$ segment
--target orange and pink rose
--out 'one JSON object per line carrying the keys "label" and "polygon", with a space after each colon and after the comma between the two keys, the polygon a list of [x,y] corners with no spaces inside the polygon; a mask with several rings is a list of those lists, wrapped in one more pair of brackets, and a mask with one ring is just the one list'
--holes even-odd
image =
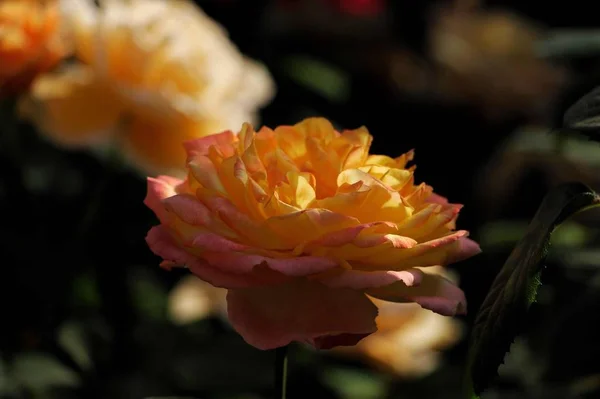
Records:
{"label": "orange and pink rose", "polygon": [[150,178],[145,202],[157,215],[161,225],[152,228],[146,239],[152,251],[163,259],[162,267],[184,266],[204,281],[227,289],[228,314],[232,325],[249,344],[261,349],[272,349],[298,340],[322,348],[354,344],[376,330],[377,308],[368,296],[395,302],[416,302],[425,308],[444,315],[462,314],[466,311],[465,295],[458,287],[438,273],[429,273],[427,268],[446,265],[480,253],[479,245],[467,238],[468,231],[454,229],[461,205],[453,204],[435,194],[429,185],[414,183],[414,167],[406,167],[413,158],[412,151],[396,158],[368,154],[372,138],[365,127],[339,132],[324,118],[309,118],[293,126],[280,126],[273,130],[265,127],[256,132],[246,123],[237,136],[230,131],[186,142],[188,176],[184,181],[165,176]]}

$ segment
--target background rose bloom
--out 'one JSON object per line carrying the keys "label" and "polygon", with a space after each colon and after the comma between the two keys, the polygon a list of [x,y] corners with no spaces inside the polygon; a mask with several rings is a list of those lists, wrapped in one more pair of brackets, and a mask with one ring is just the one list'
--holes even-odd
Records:
{"label": "background rose bloom", "polygon": [[[381,370],[406,378],[423,376],[432,372],[440,365],[441,359],[440,351],[453,345],[462,337],[463,329],[461,324],[458,320],[440,315],[420,307],[413,303],[397,303],[379,300],[371,299],[378,308],[379,313],[376,319],[378,331],[360,341],[356,346],[336,348],[335,352],[340,355],[361,358]],[[438,272],[453,281],[457,281],[446,270],[440,267],[432,267],[427,270],[432,273]]]}
{"label": "background rose bloom", "polygon": [[58,9],[56,1],[30,0],[1,0],[0,5],[0,94],[14,93],[26,89],[36,75],[52,67],[63,57],[68,53],[68,42],[60,30]]}
{"label": "background rose bloom", "polygon": [[37,123],[42,130],[59,143],[70,146],[88,146],[114,139],[138,168],[150,173],[166,172],[173,173],[184,164],[185,152],[181,145],[182,141],[238,126],[245,121],[256,122],[256,110],[270,100],[274,92],[274,85],[268,72],[263,66],[243,56],[230,41],[225,31],[191,2],[152,0],[117,1],[105,0],[98,9],[91,0],[62,0],[63,11],[73,30],[78,62],[55,73],[42,76],[35,82],[31,94],[22,107],[23,114]]}
{"label": "background rose bloom", "polygon": [[146,203],[157,215],[162,224],[151,229],[146,239],[150,248],[164,259],[163,267],[185,265],[200,278],[216,286],[228,289],[228,312],[231,323],[247,342],[261,349],[271,349],[298,340],[322,348],[353,344],[376,330],[377,308],[366,295],[395,302],[416,302],[426,308],[445,315],[466,312],[464,293],[450,281],[439,275],[427,273],[427,267],[448,264],[479,253],[479,247],[464,230],[454,231],[460,205],[450,204],[425,184],[414,185],[413,168],[405,168],[413,156],[412,151],[397,158],[368,154],[372,138],[364,127],[339,134],[326,119],[310,118],[294,126],[280,126],[274,130],[264,127],[256,134],[249,124],[244,125],[238,137],[229,131],[187,143],[189,176],[184,182],[170,177],[150,178]]}
{"label": "background rose bloom", "polygon": [[226,290],[221,288],[216,287],[199,279],[192,275],[182,279],[173,289],[169,294],[168,305],[168,311],[169,317],[174,323],[182,325],[192,323],[213,315],[218,317],[226,314]]}
{"label": "background rose bloom", "polygon": [[482,109],[489,118],[504,118],[513,114],[536,117],[543,113],[543,104],[558,93],[565,81],[566,71],[539,57],[536,53],[536,47],[545,31],[528,20],[513,13],[497,11],[472,10],[464,13],[460,8],[454,9],[441,8],[434,16],[431,25],[429,49],[431,57],[441,69],[438,91],[458,100],[468,100]]}

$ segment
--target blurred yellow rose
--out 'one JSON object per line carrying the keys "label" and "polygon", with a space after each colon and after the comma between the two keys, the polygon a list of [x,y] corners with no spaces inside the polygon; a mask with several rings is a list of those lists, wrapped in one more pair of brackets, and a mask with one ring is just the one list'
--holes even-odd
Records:
{"label": "blurred yellow rose", "polygon": [[68,53],[69,44],[60,27],[58,7],[56,1],[32,0],[0,0],[0,95],[15,94],[27,88],[36,75],[53,67]]}
{"label": "blurred yellow rose", "polygon": [[[394,303],[371,298],[378,309],[378,315],[376,319],[378,331],[358,342],[356,346],[335,348],[335,353],[344,356],[361,358],[381,370],[405,378],[422,377],[434,371],[441,364],[442,350],[453,346],[463,335],[462,323],[455,319],[443,316],[422,308],[413,303]],[[454,280],[443,268],[432,267],[428,270],[433,273],[438,273]]]}
{"label": "blurred yellow rose", "polygon": [[206,318],[212,316],[217,316],[226,315],[226,290],[221,288],[215,287],[207,283],[192,275],[182,278],[169,294],[168,303],[168,314],[170,319],[175,323],[181,325],[189,324]]}
{"label": "blurred yellow rose", "polygon": [[105,0],[97,8],[91,0],[62,0],[63,12],[73,31],[77,62],[55,73],[42,76],[35,82],[30,95],[23,103],[21,109],[24,116],[31,119],[49,136],[59,143],[74,147],[85,147],[112,140],[118,144],[134,165],[150,174],[161,172],[177,173],[186,159],[181,142],[237,126],[244,121],[256,122],[256,110],[269,101],[274,92],[274,85],[268,71],[261,65],[243,56],[230,41],[225,31],[190,1],[134,0],[129,1]]}
{"label": "blurred yellow rose", "polygon": [[396,158],[368,154],[372,139],[365,127],[339,132],[324,118],[311,118],[292,126],[280,126],[273,130],[263,127],[258,133],[247,123],[237,136],[229,131],[186,142],[188,175],[185,181],[166,176],[150,178],[146,203],[159,218],[160,225],[151,229],[146,239],[152,251],[163,258],[163,267],[184,266],[199,277],[217,287],[227,288],[228,315],[233,327],[251,344],[262,349],[270,349],[296,341],[306,342],[320,348],[354,344],[377,330],[374,320],[378,309],[366,295],[394,302],[415,302],[440,314],[453,315],[466,312],[465,294],[451,281],[437,273],[427,271],[433,266],[447,265],[480,253],[479,246],[467,237],[469,232],[455,229],[460,207],[435,194],[429,185],[414,183],[414,167],[406,167],[413,157],[412,151]]}

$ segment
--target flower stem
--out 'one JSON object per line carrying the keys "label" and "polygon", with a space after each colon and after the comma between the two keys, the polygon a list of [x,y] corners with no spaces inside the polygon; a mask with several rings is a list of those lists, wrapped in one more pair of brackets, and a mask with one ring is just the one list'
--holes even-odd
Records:
{"label": "flower stem", "polygon": [[275,381],[276,399],[286,399],[287,379],[288,353],[288,346],[284,346],[275,349]]}

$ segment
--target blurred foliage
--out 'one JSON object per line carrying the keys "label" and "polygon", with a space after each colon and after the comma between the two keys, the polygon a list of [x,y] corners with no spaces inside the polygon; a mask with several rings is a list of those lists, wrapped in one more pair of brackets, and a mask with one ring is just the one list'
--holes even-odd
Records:
{"label": "blurred foliage", "polygon": [[[278,85],[277,97],[262,113],[262,123],[270,126],[292,123],[308,115],[323,115],[346,127],[366,125],[374,136],[373,151],[393,156],[416,147],[419,180],[428,182],[440,193],[466,205],[458,224],[483,244],[484,254],[456,266],[469,302],[469,315],[462,320],[469,326],[496,276],[550,188],[567,181],[580,181],[599,191],[600,144],[576,135],[558,134],[565,109],[600,83],[600,42],[590,18],[597,19],[592,2],[561,4],[543,2],[489,1],[481,9],[507,8],[541,30],[528,54],[506,57],[492,49],[503,68],[492,74],[475,61],[487,54],[471,33],[469,57],[461,58],[478,75],[453,73],[433,55],[428,44],[440,14],[438,1],[388,1],[378,13],[347,13],[325,1],[298,0],[302,8],[287,7],[284,1],[206,0],[197,2],[229,31],[231,39],[249,56],[266,62]],[[176,398],[253,399],[272,397],[274,354],[249,347],[222,319],[211,316],[188,325],[178,325],[168,318],[168,295],[186,273],[163,271],[144,243],[144,236],[155,220],[143,204],[145,181],[104,157],[56,148],[29,125],[14,119],[14,103],[2,102],[0,119],[0,207],[3,216],[0,228],[4,264],[1,285],[3,327],[0,331],[0,399]],[[592,211],[566,222],[554,235],[537,301],[532,305],[525,328],[499,370],[499,379],[481,398],[591,398],[600,396],[600,347],[597,341],[600,295],[599,213]],[[413,380],[372,370],[362,361],[351,360],[299,346],[292,347],[288,390],[290,399],[313,397],[360,399],[383,398],[440,399],[460,398],[467,346],[464,342],[445,353],[443,365],[431,375]],[[528,82],[538,69],[523,68],[523,59],[530,65],[559,68],[565,75],[550,88],[543,81],[538,96],[515,96],[514,82]],[[520,38],[503,41],[502,28],[515,27],[509,17],[492,34],[492,43],[508,43],[507,55]],[[463,15],[471,26],[482,26]]]}

